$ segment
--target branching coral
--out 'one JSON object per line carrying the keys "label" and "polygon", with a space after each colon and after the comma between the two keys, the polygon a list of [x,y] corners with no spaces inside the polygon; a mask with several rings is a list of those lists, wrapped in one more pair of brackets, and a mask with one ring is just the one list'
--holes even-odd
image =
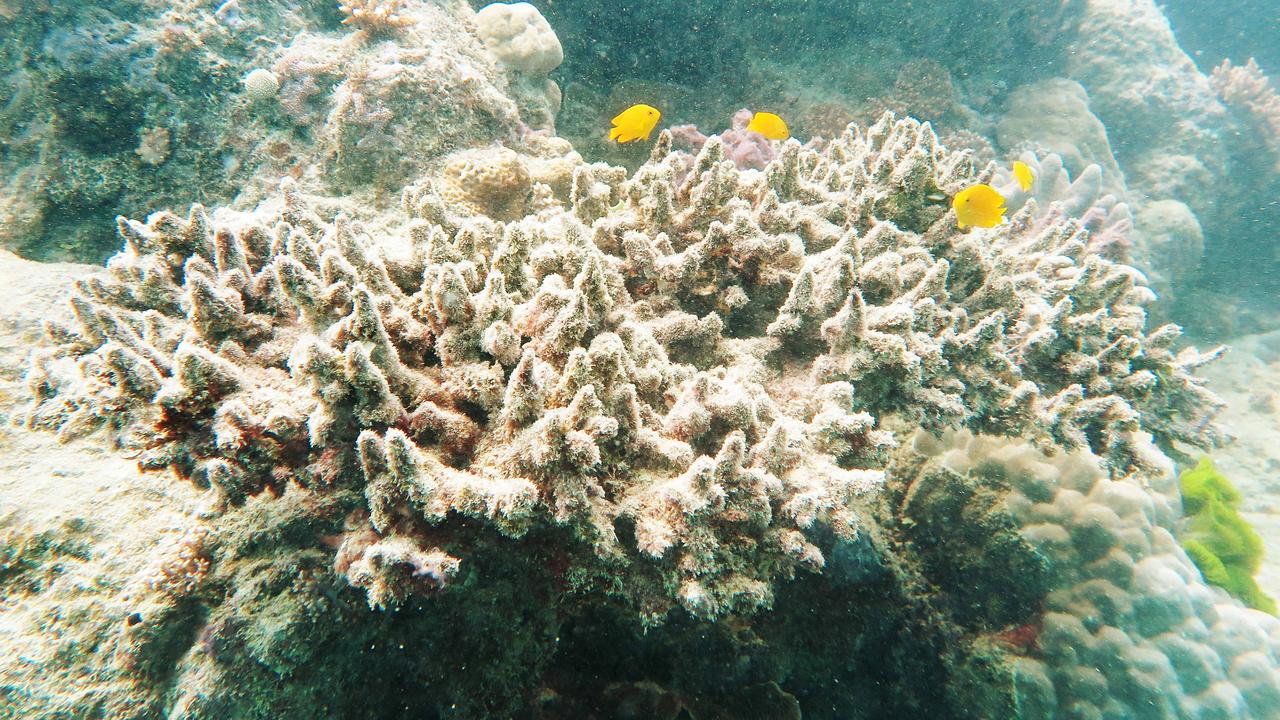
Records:
{"label": "branching coral", "polygon": [[1104,180],[1105,170],[1098,164],[1088,164],[1073,180],[1060,155],[1049,153],[1040,158],[1029,152],[1022,152],[1018,158],[1032,169],[1035,184],[1024,192],[1007,167],[998,168],[994,180],[995,186],[1007,199],[1007,205],[1011,211],[1019,210],[1030,198],[1035,200],[1036,215],[1056,214],[1062,217],[1077,218],[1089,232],[1088,250],[1115,260],[1127,260],[1134,240],[1134,221],[1129,206],[1109,190]]}
{"label": "branching coral", "polygon": [[373,31],[382,31],[413,24],[414,19],[401,15],[403,0],[346,0],[339,4],[339,9],[347,16],[341,21],[345,24]]}
{"label": "branching coral", "polygon": [[1244,66],[1233,66],[1229,60],[1225,60],[1212,72],[1211,81],[1214,90],[1228,106],[1242,114],[1251,130],[1264,145],[1278,167],[1280,167],[1280,95],[1252,57]]}
{"label": "branching coral", "polygon": [[575,586],[620,598],[652,622],[677,606],[702,619],[769,606],[777,583],[824,567],[823,538],[855,539],[864,522],[861,499],[879,487],[898,424],[1030,435],[1047,446],[1090,447],[1122,473],[1142,463],[1131,434],[1146,429],[1164,445],[1213,443],[1216,400],[1190,372],[1213,355],[1172,352],[1177,327],[1145,331],[1142,305],[1150,296],[1133,270],[1087,253],[1088,233],[1077,220],[1035,216],[1032,200],[1004,226],[965,234],[928,196],[990,177],[963,153],[946,153],[928,126],[887,116],[867,130],[850,130],[819,154],[789,141],[763,172],[738,170],[712,137],[689,169],[663,132],[648,162],[632,176],[603,165],[577,167],[567,205],[548,197],[535,214],[507,222],[453,214],[428,185],[405,200],[421,216],[407,230],[412,249],[388,259],[354,221],[319,218],[289,183],[282,203],[251,214],[157,214],[144,223],[120,219],[125,249],[109,262],[110,280],[83,282],[75,299],[76,327],[49,326],[58,348],[34,364],[32,424],[70,432],[107,423],[153,468],[167,467],[215,490],[224,508],[295,483],[319,494],[346,487],[364,492],[368,521],[347,534],[340,566],[374,605],[391,606],[445,586],[481,542],[519,542],[533,531],[568,533],[577,540],[559,551]]}

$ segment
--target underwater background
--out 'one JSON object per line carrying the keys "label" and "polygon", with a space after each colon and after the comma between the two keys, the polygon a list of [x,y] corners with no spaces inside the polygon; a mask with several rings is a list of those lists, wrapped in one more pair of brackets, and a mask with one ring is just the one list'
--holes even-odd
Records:
{"label": "underwater background", "polygon": [[1280,35],[1280,3],[1124,0],[479,2],[453,0],[0,0],[0,718],[613,718],[789,720],[795,718],[1280,718]]}

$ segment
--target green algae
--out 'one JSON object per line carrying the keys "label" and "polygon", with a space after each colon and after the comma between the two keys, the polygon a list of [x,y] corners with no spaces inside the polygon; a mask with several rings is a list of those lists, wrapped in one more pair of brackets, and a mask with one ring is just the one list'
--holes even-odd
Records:
{"label": "green algae", "polygon": [[1220,587],[1252,608],[1276,615],[1277,611],[1276,601],[1261,589],[1253,577],[1261,565],[1264,550],[1261,538],[1253,528],[1237,511],[1241,495],[1231,482],[1217,470],[1209,458],[1204,457],[1194,469],[1185,470],[1179,478],[1188,522],[1182,541],[1183,547],[1208,583]]}

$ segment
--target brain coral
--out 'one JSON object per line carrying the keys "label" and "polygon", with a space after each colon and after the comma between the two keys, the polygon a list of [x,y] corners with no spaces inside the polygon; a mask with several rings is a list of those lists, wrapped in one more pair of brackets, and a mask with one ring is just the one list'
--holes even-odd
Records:
{"label": "brain coral", "polygon": [[632,176],[607,165],[578,166],[567,204],[548,199],[535,213],[509,222],[450,213],[445,202],[416,201],[429,211],[406,228],[407,239],[371,238],[347,217],[321,219],[287,183],[281,202],[248,214],[226,211],[119,221],[125,248],[109,262],[109,279],[82,282],[72,302],[76,326],[49,325],[58,347],[34,363],[32,424],[69,433],[106,424],[152,468],[168,468],[214,490],[222,509],[284,492],[293,483],[315,493],[361,493],[338,553],[350,583],[368,590],[370,604],[388,607],[445,589],[474,546],[495,537],[509,543],[550,531],[565,534],[556,564],[569,586],[599,590],[657,622],[675,607],[708,619],[769,606],[776,586],[799,572],[821,572],[830,537],[853,539],[866,521],[859,504],[880,486],[897,427],[964,428],[1096,452],[1119,474],[1143,465],[1134,432],[1145,429],[1163,446],[1213,444],[1216,400],[1189,371],[1212,356],[1173,351],[1177,327],[1145,328],[1146,291],[1137,272],[1087,252],[1088,231],[1057,213],[1035,218],[1033,200],[999,228],[960,233],[952,216],[926,196],[990,178],[963,153],[947,153],[928,126],[887,116],[867,130],[851,129],[818,154],[789,141],[763,171],[739,171],[711,138],[688,170],[662,134],[649,161]]}

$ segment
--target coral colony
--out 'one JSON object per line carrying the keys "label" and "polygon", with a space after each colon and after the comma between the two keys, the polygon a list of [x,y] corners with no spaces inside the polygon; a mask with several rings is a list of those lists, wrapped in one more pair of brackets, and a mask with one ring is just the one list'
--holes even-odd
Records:
{"label": "coral colony", "polygon": [[[410,225],[411,256],[385,261],[370,238],[344,216],[325,222],[287,185],[277,211],[213,219],[203,210],[119,223],[127,247],[109,263],[110,279],[83,284],[73,301],[78,324],[51,328],[62,346],[32,379],[40,400],[32,422],[65,430],[105,422],[115,425],[151,468],[169,467],[217,490],[224,506],[291,483],[317,487],[362,483],[379,561],[352,580],[379,606],[401,602],[418,585],[441,585],[458,559],[439,557],[437,526],[453,513],[483,521],[513,537],[540,523],[565,523],[602,558],[628,556],[649,579],[623,583],[643,613],[660,615],[676,604],[703,618],[768,604],[774,583],[801,569],[820,570],[823,554],[806,533],[818,523],[851,538],[860,526],[852,501],[880,486],[894,422],[1012,434],[1036,427],[1039,442],[1099,452],[1118,473],[1140,465],[1132,434],[1145,430],[1162,443],[1211,443],[1213,399],[1188,372],[1205,357],[1168,351],[1177,328],[1144,329],[1145,292],[1130,269],[1085,253],[1086,235],[1075,221],[1031,222],[1029,210],[990,234],[961,234],[939,209],[919,204],[927,191],[963,186],[979,173],[964,155],[941,150],[927,126],[888,116],[864,133],[848,134],[819,155],[790,142],[762,174],[741,173],[710,140],[681,183],[664,134],[650,162],[629,178],[607,167],[582,166],[574,176],[571,202],[510,223],[453,214],[439,195],[417,200],[431,218]],[[614,530],[622,520],[634,525],[634,542],[624,543]],[[512,163],[497,151],[489,159],[499,171]]]}

